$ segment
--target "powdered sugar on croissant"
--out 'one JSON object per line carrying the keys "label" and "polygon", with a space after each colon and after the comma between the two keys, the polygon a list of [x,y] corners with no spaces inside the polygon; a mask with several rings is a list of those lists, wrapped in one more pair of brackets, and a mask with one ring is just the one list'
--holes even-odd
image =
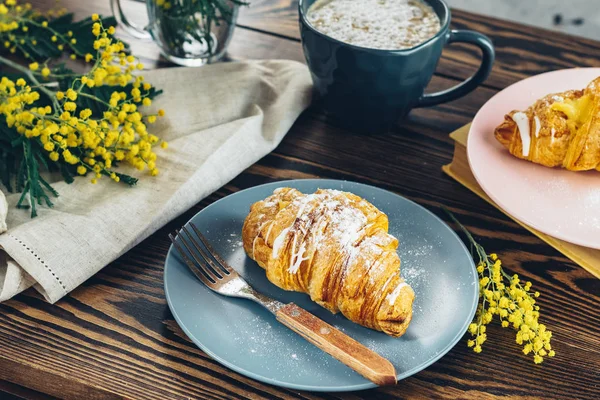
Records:
{"label": "powdered sugar on croissant", "polygon": [[412,305],[415,294],[410,287],[400,276],[400,260],[397,253],[398,240],[387,233],[388,221],[387,216],[370,203],[356,195],[335,190],[319,190],[312,194],[303,194],[295,189],[280,188],[265,200],[253,204],[243,227],[243,243],[247,254],[266,270],[267,278],[282,289],[308,293],[312,300],[334,313],[339,311],[349,319],[364,326],[381,331],[393,336],[400,336],[405,332],[412,317]]}

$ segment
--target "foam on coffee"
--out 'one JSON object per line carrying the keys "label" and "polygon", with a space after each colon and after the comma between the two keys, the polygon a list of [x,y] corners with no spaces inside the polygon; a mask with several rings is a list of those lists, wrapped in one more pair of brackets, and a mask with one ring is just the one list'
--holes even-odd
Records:
{"label": "foam on coffee", "polygon": [[307,19],[317,30],[331,37],[346,43],[367,48],[397,50],[414,47],[434,36],[440,29],[440,21],[434,10],[427,4],[421,0],[318,0],[308,10]]}

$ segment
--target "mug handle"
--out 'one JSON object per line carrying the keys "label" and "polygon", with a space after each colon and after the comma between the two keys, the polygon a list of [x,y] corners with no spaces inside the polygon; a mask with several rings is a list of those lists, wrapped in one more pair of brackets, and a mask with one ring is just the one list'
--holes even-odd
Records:
{"label": "mug handle", "polygon": [[480,85],[488,76],[491,71],[495,57],[494,47],[490,38],[477,32],[468,30],[451,30],[447,41],[447,45],[454,42],[463,42],[473,44],[479,47],[482,51],[482,61],[480,66],[475,74],[461,83],[451,88],[435,93],[425,94],[420,97],[415,107],[424,107],[436,105],[457,99],[469,93]]}
{"label": "mug handle", "polygon": [[121,27],[130,35],[138,39],[148,40],[152,40],[151,34],[146,30],[137,26],[129,21],[125,15],[122,9],[121,5],[120,0],[110,0],[111,10],[115,19],[120,27]]}

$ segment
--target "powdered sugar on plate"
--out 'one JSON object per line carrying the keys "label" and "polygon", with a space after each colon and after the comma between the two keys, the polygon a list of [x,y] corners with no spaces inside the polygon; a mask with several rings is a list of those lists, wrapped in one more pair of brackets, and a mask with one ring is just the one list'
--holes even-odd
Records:
{"label": "powdered sugar on plate", "polygon": [[[283,291],[268,281],[264,270],[247,256],[240,245],[242,225],[251,204],[270,195],[276,187],[286,185],[281,183],[251,189],[246,193],[235,194],[201,211],[193,220],[219,254],[259,292],[286,303],[293,302],[389,359],[396,368],[399,377],[403,378],[422,368],[454,345],[472,318],[471,311],[476,303],[476,276],[471,259],[454,234],[437,219],[417,205],[380,189],[354,183],[329,181],[298,181],[287,185],[309,194],[324,186],[347,190],[369,200],[389,217],[391,234],[400,240],[398,252],[401,258],[401,275],[415,291],[413,319],[405,335],[398,339],[358,325],[317,305],[305,294]],[[165,292],[173,314],[191,340],[216,359],[240,373],[265,382],[278,384],[297,390],[356,390],[372,387],[365,379],[278,322],[272,314],[248,300],[219,296],[203,286],[171,251],[165,266]]]}

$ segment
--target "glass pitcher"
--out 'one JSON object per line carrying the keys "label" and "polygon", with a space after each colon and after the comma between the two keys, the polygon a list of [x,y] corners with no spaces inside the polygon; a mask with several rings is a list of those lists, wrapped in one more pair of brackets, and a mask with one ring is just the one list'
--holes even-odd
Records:
{"label": "glass pitcher", "polygon": [[114,16],[121,27],[132,36],[143,39],[152,39],[159,47],[163,55],[169,60],[177,64],[185,66],[199,66],[219,60],[224,55],[232,35],[240,5],[247,4],[240,0],[146,0],[149,23],[144,29],[140,28],[127,19],[121,7],[121,0],[111,0],[111,6]]}

